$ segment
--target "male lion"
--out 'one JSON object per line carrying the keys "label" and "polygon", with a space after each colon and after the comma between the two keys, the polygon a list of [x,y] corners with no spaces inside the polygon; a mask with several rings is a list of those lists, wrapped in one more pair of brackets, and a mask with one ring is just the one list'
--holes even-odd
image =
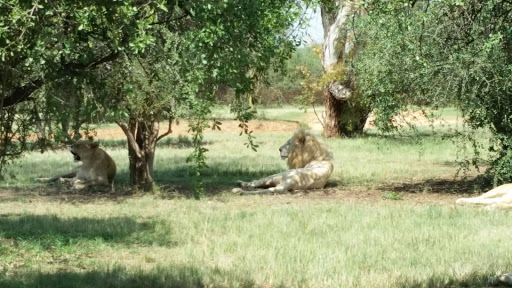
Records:
{"label": "male lion", "polygon": [[322,144],[311,134],[302,129],[298,129],[294,134],[284,145],[279,148],[280,154],[283,160],[287,158],[287,164],[291,170],[249,182],[237,181],[242,188],[248,188],[252,189],[259,188],[265,188],[265,189],[250,191],[245,191],[239,188],[234,190],[236,192],[241,192],[241,194],[253,194],[280,193],[292,190],[302,190],[323,188],[325,185],[333,170],[332,155],[323,144]]}
{"label": "male lion", "polygon": [[99,147],[99,143],[86,140],[78,140],[75,144],[71,145],[70,150],[74,157],[74,162],[82,161],[83,164],[69,171],[51,178],[36,178],[35,181],[40,182],[50,182],[58,180],[62,183],[71,183],[74,189],[81,189],[91,185],[107,185],[112,184],[116,171],[116,166],[114,160],[103,150]]}
{"label": "male lion", "polygon": [[469,198],[460,198],[456,200],[456,204],[470,204],[489,205],[488,208],[501,208],[508,209],[512,208],[512,184],[504,184],[493,189],[477,197]]}

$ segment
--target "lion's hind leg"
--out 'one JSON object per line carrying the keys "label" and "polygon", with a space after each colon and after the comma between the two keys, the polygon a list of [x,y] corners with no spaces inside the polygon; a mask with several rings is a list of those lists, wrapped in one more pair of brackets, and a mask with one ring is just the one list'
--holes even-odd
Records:
{"label": "lion's hind leg", "polygon": [[508,273],[506,274],[502,274],[495,277],[490,277],[488,280],[488,284],[493,286],[497,286],[501,284],[505,284],[509,286],[512,285],[512,273]]}
{"label": "lion's hind leg", "polygon": [[276,174],[270,176],[249,182],[238,181],[241,188],[255,189],[260,188],[265,188],[263,189],[249,191],[241,190],[235,190],[241,194],[241,195],[258,194],[281,193],[287,190],[282,180],[286,177],[286,172],[282,173]]}
{"label": "lion's hind leg", "polygon": [[268,188],[269,189],[264,189],[248,191],[242,190],[240,193],[240,195],[258,195],[274,193],[282,193],[286,191],[286,189],[281,185],[277,185],[279,186]]}
{"label": "lion's hind leg", "polygon": [[97,185],[110,185],[110,184],[107,179],[108,178],[102,177],[96,177],[96,178],[88,180],[81,180],[77,179],[77,180],[72,182],[73,188],[76,189],[82,189],[88,186]]}
{"label": "lion's hind leg", "polygon": [[72,171],[66,172],[56,176],[49,178],[35,178],[34,181],[42,183],[53,182],[59,180],[61,180],[61,183],[63,183],[61,179],[71,179],[75,177],[77,173],[76,172],[74,168]]}
{"label": "lion's hind leg", "polygon": [[[260,184],[267,189],[263,189],[250,191],[244,191],[242,190],[240,194],[243,195],[267,194],[274,193],[283,193],[293,189],[294,185],[293,177],[287,174],[279,174],[274,176],[271,180],[269,177],[259,180],[259,182],[255,184]],[[270,184],[276,185],[273,187],[267,188]]]}
{"label": "lion's hind leg", "polygon": [[250,188],[248,189],[265,188],[275,187],[277,186],[282,182],[283,176],[282,174],[275,174],[270,176],[248,182],[238,181],[237,182],[241,188]]}

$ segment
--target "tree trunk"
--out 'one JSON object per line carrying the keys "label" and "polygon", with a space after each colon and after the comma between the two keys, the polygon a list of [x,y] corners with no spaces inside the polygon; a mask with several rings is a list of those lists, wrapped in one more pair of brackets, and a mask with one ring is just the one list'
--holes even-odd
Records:
{"label": "tree trunk", "polygon": [[158,122],[153,120],[148,123],[143,121],[138,121],[132,118],[129,123],[129,128],[135,137],[135,143],[130,143],[129,147],[130,167],[130,181],[132,185],[147,191],[151,190],[153,186],[153,168],[156,143],[156,139],[158,135]]}
{"label": "tree trunk", "polygon": [[171,128],[172,118],[169,119],[169,128],[167,132],[159,136],[159,122],[155,120],[139,121],[133,117],[130,117],[128,125],[121,122],[117,122],[127,137],[128,141],[128,149],[130,173],[130,182],[132,186],[145,191],[150,191],[153,187],[154,182],[153,169],[155,157],[156,143],[161,139],[172,132]]}
{"label": "tree trunk", "polygon": [[64,141],[70,141],[71,139],[70,135],[69,134],[70,119],[68,114],[64,114],[62,117],[61,121],[61,125],[62,135],[66,138],[64,139],[60,139],[60,141],[66,140]]}
{"label": "tree trunk", "polygon": [[80,133],[80,129],[82,125],[82,119],[80,119],[80,111],[77,107],[73,116],[74,119],[73,124],[73,140],[78,140],[83,137],[82,136]]}
{"label": "tree trunk", "polygon": [[330,84],[325,85],[323,93],[324,95],[325,111],[324,130],[324,136],[328,138],[332,137],[336,137],[340,135],[340,128],[339,121],[341,110],[341,102],[336,99],[329,90],[328,87]]}
{"label": "tree trunk", "polygon": [[345,79],[336,79],[324,86],[323,91],[325,107],[324,136],[327,137],[351,136],[362,132],[369,113],[361,104],[355,95],[355,88],[351,78],[350,67],[343,67],[351,64],[344,58],[353,53],[352,35],[345,28],[353,12],[350,1],[338,1],[339,4],[335,10],[329,10],[323,6],[321,8],[322,22],[324,30],[324,39],[322,61],[324,73],[333,73],[337,69],[343,69],[346,73]]}
{"label": "tree trunk", "polygon": [[35,120],[36,132],[37,136],[37,140],[40,142],[46,142],[47,138],[46,129],[46,123],[41,118],[38,110],[36,105],[34,105],[33,114]]}

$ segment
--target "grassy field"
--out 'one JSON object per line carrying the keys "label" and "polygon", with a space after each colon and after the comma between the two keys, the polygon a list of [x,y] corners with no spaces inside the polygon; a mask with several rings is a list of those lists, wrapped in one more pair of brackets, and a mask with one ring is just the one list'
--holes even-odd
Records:
{"label": "grassy field", "polygon": [[[512,272],[511,215],[508,211],[491,211],[453,206],[454,199],[461,195],[480,191],[471,179],[477,172],[472,171],[467,181],[456,177],[458,155],[456,145],[441,137],[449,131],[446,127],[436,134],[421,126],[417,131],[392,136],[380,135],[371,130],[364,136],[354,139],[323,140],[334,153],[336,167],[326,190],[250,197],[229,193],[237,179],[247,180],[284,170],[286,165],[279,159],[277,149],[292,132],[260,132],[255,135],[260,148],[256,153],[244,147],[245,138],[236,131],[208,132],[205,138],[210,166],[203,175],[207,194],[200,202],[189,198],[193,178],[185,160],[191,150],[187,136],[171,138],[158,147],[154,174],[160,188],[151,196],[128,192],[127,153],[121,140],[104,141],[117,164],[116,192],[72,191],[59,185],[39,185],[32,182],[33,177],[46,176],[52,169],[65,170],[75,165],[69,152],[62,151],[28,155],[13,167],[18,177],[0,183],[0,287],[485,287],[487,278],[501,272]],[[305,113],[288,108],[265,109],[263,118],[296,121],[310,125],[311,111]],[[446,115],[457,115],[451,109]]]}

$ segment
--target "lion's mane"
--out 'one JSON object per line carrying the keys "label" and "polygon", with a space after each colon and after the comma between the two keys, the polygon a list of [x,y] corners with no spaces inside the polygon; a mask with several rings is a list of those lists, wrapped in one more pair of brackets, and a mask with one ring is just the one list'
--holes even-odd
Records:
{"label": "lion's mane", "polygon": [[290,152],[288,157],[287,164],[290,169],[302,168],[313,161],[332,161],[333,159],[332,153],[328,151],[327,147],[318,141],[315,136],[301,128],[295,132],[292,138],[293,140],[291,143]]}

